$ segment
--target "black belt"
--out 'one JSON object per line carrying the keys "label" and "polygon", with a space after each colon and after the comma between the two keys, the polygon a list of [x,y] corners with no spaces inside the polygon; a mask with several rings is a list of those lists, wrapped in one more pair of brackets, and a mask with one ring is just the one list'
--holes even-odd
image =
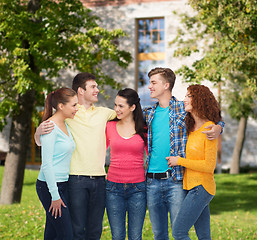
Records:
{"label": "black belt", "polygon": [[161,173],[147,173],[147,175],[145,175],[149,178],[158,179],[169,179],[167,178],[171,177],[171,170],[168,170],[168,171]]}

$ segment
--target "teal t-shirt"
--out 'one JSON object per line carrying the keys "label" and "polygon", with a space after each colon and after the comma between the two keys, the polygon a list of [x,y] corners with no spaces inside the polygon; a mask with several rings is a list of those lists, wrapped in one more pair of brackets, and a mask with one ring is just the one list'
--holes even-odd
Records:
{"label": "teal t-shirt", "polygon": [[153,173],[158,173],[165,172],[169,169],[167,162],[166,157],[170,156],[170,145],[169,124],[169,106],[165,108],[162,108],[158,105],[155,111],[154,118],[153,118],[151,127],[152,129],[152,149],[151,156],[149,164],[149,168],[148,172]]}

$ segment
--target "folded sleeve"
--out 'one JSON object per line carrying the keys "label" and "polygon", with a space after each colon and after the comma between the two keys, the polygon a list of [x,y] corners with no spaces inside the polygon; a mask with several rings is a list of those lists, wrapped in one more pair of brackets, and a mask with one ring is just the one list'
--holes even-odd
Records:
{"label": "folded sleeve", "polygon": [[219,125],[222,127],[221,133],[219,134],[222,134],[225,126],[225,122],[221,121],[220,121],[216,124]]}

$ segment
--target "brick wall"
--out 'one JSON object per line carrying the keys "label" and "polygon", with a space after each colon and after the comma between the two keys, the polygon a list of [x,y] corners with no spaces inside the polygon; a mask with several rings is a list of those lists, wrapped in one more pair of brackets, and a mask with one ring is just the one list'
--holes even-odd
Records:
{"label": "brick wall", "polygon": [[171,1],[169,0],[81,0],[84,6],[88,7],[92,7],[109,6],[117,6],[130,4],[134,4],[139,3],[137,4],[143,3],[158,2]]}

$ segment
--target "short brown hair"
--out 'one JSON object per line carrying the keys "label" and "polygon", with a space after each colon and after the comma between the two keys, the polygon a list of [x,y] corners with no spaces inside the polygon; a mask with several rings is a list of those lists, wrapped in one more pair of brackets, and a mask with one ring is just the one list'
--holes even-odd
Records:
{"label": "short brown hair", "polygon": [[84,72],[77,74],[74,78],[72,84],[72,89],[76,92],[77,92],[79,87],[80,87],[86,90],[85,87],[85,83],[90,80],[95,80],[96,78],[93,74],[85,72]]}
{"label": "short brown hair", "polygon": [[175,83],[176,76],[174,72],[169,68],[166,68],[159,67],[152,69],[148,74],[148,76],[149,78],[154,75],[159,74],[164,78],[167,83],[169,83],[169,89],[171,92],[173,88]]}

